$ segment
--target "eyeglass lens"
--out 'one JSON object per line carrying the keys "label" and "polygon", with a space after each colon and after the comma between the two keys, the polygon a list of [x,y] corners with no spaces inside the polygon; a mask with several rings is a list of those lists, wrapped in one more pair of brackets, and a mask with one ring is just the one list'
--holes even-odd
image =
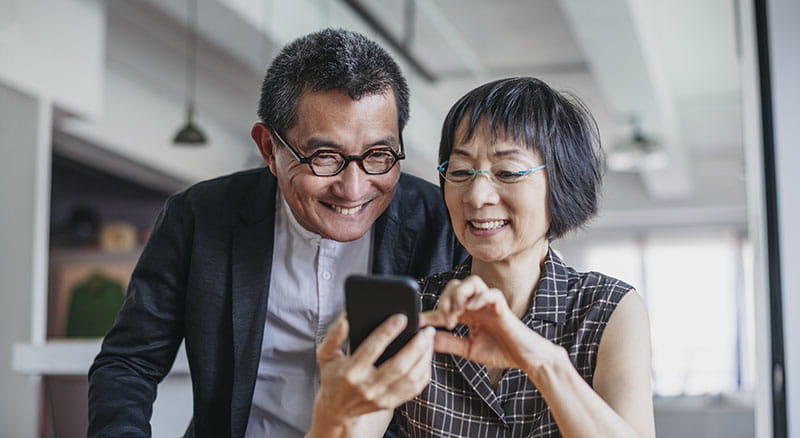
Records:
{"label": "eyeglass lens", "polygon": [[465,184],[470,182],[475,179],[477,175],[485,175],[491,180],[502,183],[509,184],[524,180],[530,174],[545,168],[544,164],[530,168],[527,164],[514,161],[503,161],[493,164],[490,170],[485,170],[475,169],[469,164],[457,161],[450,162],[446,161],[437,168],[445,180],[454,184]]}
{"label": "eyeglass lens", "polygon": [[320,176],[334,176],[341,172],[347,165],[350,161],[356,161],[359,166],[367,173],[373,175],[384,174],[390,171],[397,161],[406,158],[402,151],[402,141],[401,144],[401,151],[399,155],[389,147],[374,148],[367,151],[360,156],[346,156],[337,151],[333,151],[323,150],[315,152],[309,157],[304,157],[289,144],[277,131],[273,131],[276,137],[283,145],[289,149],[292,154],[298,161],[308,164],[315,175]]}
{"label": "eyeglass lens", "polygon": [[382,174],[388,172],[394,165],[397,159],[392,150],[387,148],[370,149],[361,156],[347,157],[336,151],[319,151],[314,153],[311,158],[310,163],[315,174],[322,175],[335,175],[343,169],[349,161],[357,161],[361,168],[368,174]]}

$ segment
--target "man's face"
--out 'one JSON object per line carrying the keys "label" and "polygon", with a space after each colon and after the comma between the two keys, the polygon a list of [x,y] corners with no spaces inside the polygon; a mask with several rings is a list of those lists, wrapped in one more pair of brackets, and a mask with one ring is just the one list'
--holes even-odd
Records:
{"label": "man's face", "polygon": [[[255,124],[252,135],[272,173],[278,178],[279,187],[298,222],[306,229],[327,238],[339,241],[350,241],[362,237],[391,202],[400,174],[400,166],[396,165],[384,175],[368,175],[355,162],[350,162],[337,176],[321,177],[314,175],[308,165],[298,162],[286,147],[273,140],[270,129],[262,124]],[[389,146],[399,153],[400,138],[395,100],[392,92],[367,96],[355,101],[343,92],[335,91],[305,92],[299,97],[295,125],[286,132],[279,132],[285,141],[305,157],[320,149],[339,151],[345,155],[359,155],[374,147]]]}

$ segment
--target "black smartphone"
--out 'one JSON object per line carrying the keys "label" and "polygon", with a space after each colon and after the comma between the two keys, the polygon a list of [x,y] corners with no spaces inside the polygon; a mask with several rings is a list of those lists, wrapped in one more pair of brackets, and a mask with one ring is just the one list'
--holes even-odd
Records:
{"label": "black smartphone", "polygon": [[350,328],[349,332],[350,352],[355,351],[362,342],[369,336],[371,332],[392,315],[400,313],[405,315],[408,319],[408,324],[401,334],[390,344],[375,363],[376,366],[389,359],[411,340],[419,329],[419,315],[418,282],[411,277],[383,275],[366,276],[362,275],[351,275],[345,279],[345,305]]}

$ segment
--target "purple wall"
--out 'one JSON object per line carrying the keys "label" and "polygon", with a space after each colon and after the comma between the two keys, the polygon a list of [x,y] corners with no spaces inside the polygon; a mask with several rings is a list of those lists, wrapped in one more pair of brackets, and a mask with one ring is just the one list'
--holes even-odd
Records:
{"label": "purple wall", "polygon": [[54,155],[52,164],[51,223],[52,240],[57,241],[68,232],[71,216],[77,207],[84,206],[95,212],[101,223],[113,221],[122,221],[132,224],[141,232],[151,227],[169,194],[156,191],[60,156]]}

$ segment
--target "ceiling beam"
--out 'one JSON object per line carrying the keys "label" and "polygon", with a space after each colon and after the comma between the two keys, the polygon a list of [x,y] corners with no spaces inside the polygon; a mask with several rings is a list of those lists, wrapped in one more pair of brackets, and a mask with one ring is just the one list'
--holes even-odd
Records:
{"label": "ceiling beam", "polygon": [[369,26],[401,56],[407,61],[409,65],[417,71],[419,75],[429,82],[434,83],[437,79],[436,75],[423,65],[409,49],[408,45],[398,39],[384,26],[382,22],[357,0],[342,0],[345,4],[351,8],[356,15],[360,18]]}
{"label": "ceiling beam", "polygon": [[686,198],[691,195],[692,185],[687,156],[687,146],[682,137],[675,96],[662,72],[661,60],[655,42],[652,10],[640,2],[625,0],[606,0],[602,2],[587,2],[580,0],[560,0],[560,4],[577,40],[582,47],[590,68],[613,113],[622,123],[636,116],[644,133],[662,145],[669,158],[669,164],[662,170],[642,171],[641,176],[648,194],[653,199],[671,199]]}

